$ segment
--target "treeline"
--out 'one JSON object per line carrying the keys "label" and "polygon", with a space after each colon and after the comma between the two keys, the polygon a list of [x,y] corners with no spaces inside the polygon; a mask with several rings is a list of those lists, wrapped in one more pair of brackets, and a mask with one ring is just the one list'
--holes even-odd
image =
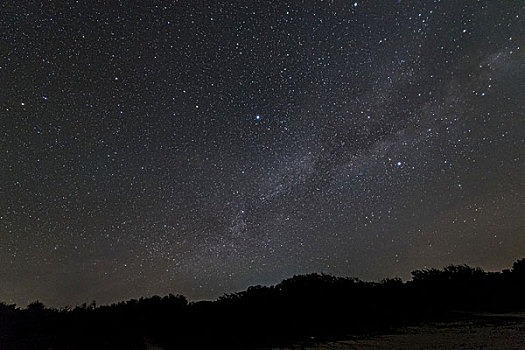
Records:
{"label": "treeline", "polygon": [[512,269],[499,272],[488,272],[465,265],[414,271],[412,280],[404,283],[399,279],[387,279],[380,282],[364,282],[354,278],[343,278],[322,274],[314,274],[295,276],[274,286],[253,286],[242,292],[224,295],[216,301],[189,303],[184,296],[172,295],[131,300],[107,306],[84,305],[70,309],[59,310],[47,308],[40,302],[34,302],[24,309],[0,303],[0,348],[4,350],[21,349],[149,349],[151,344],[167,349],[243,349],[267,347],[336,338],[383,330],[387,328],[404,324],[454,317],[458,312],[504,312],[525,310],[525,258],[514,262]]}

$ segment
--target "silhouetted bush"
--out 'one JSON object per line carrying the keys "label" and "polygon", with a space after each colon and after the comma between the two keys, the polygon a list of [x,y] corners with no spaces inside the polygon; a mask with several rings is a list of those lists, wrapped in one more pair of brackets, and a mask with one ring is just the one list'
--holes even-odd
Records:
{"label": "silhouetted bush", "polygon": [[522,258],[513,263],[512,272],[516,277],[525,278],[525,258]]}
{"label": "silhouetted bush", "polygon": [[456,311],[504,311],[521,310],[525,307],[525,258],[514,262],[511,270],[507,269],[500,273],[489,272],[463,265],[453,265],[440,269],[415,270],[411,281],[405,282],[398,278],[382,280],[378,283],[364,282],[354,278],[336,277],[324,274],[313,274],[294,276],[274,286],[253,286],[242,292],[224,295],[217,300],[189,303],[184,296],[176,295],[135,299],[98,307],[95,302],[61,310],[48,309],[39,301],[33,302],[24,309],[0,303],[0,346],[2,350],[27,349],[145,349],[146,344],[154,344],[166,349],[244,349],[336,338],[364,332],[379,331],[389,327],[453,316]]}

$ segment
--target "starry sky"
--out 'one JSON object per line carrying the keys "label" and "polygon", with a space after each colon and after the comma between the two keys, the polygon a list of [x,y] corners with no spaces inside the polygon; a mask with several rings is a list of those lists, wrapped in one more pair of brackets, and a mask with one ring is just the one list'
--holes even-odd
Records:
{"label": "starry sky", "polygon": [[48,1],[8,0],[0,2],[0,300],[23,305],[37,299],[54,306],[73,305],[94,300],[101,304],[156,294],[181,293],[193,300],[210,299],[257,284],[272,284],[295,274],[321,272],[370,280],[399,276],[406,279],[414,269],[464,263],[494,271],[509,267],[515,259],[525,256],[525,48],[525,6],[523,1],[349,1],[345,0],[245,1]]}

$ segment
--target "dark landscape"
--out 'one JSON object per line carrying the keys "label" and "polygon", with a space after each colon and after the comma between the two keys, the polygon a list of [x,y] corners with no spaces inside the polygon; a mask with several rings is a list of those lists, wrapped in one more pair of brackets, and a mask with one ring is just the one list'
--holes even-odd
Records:
{"label": "dark landscape", "polygon": [[411,349],[525,349],[525,2],[521,0],[51,0],[0,0],[0,350],[99,350]]}
{"label": "dark landscape", "polygon": [[[509,323],[523,326],[523,314],[525,308],[525,258],[513,263],[512,269],[499,272],[488,272],[465,265],[452,265],[441,270],[433,269],[412,271],[413,280],[404,282],[399,279],[387,279],[380,282],[365,282],[352,278],[344,278],[321,274],[298,275],[273,286],[253,286],[242,292],[225,295],[214,301],[188,302],[184,295],[157,296],[127,301],[105,306],[87,305],[59,310],[47,308],[37,301],[24,308],[4,304],[0,306],[0,343],[3,349],[152,349],[251,349],[278,347],[311,347],[318,343],[358,337],[363,340],[334,343],[341,348],[357,346],[373,334],[386,334],[402,327],[416,329],[423,326],[446,328],[460,334],[466,328],[473,330],[481,324],[493,324],[495,329],[507,327]],[[455,342],[475,346],[476,337],[462,340],[444,333],[441,338],[427,329],[428,337],[435,345],[452,347]],[[377,348],[393,346],[391,338],[375,338],[374,343]],[[406,348],[414,348],[414,343],[405,341]]]}
{"label": "dark landscape", "polygon": [[389,349],[418,350],[477,350],[481,349],[502,350],[522,350],[525,346],[525,313],[499,314],[475,314],[469,313],[455,319],[441,322],[432,322],[400,327],[384,333],[361,336],[348,337],[344,340],[320,342],[312,345],[274,348],[279,350],[290,349],[319,350],[359,350],[370,349],[385,350]]}

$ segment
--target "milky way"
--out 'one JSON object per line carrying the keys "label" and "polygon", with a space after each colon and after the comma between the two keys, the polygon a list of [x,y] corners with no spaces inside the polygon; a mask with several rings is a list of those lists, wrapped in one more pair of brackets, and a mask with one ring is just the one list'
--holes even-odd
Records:
{"label": "milky way", "polygon": [[24,305],[35,299],[57,306],[94,301],[105,303],[155,294],[180,293],[192,299],[209,299],[256,284],[271,284],[297,273],[320,272],[372,280],[396,276],[409,279],[411,270],[462,262],[492,270],[509,266],[516,258],[525,256],[525,144],[525,8],[522,1],[331,1],[147,2],[136,4],[94,1],[63,2],[3,1],[0,5],[0,116],[1,120],[0,237],[0,300]]}

